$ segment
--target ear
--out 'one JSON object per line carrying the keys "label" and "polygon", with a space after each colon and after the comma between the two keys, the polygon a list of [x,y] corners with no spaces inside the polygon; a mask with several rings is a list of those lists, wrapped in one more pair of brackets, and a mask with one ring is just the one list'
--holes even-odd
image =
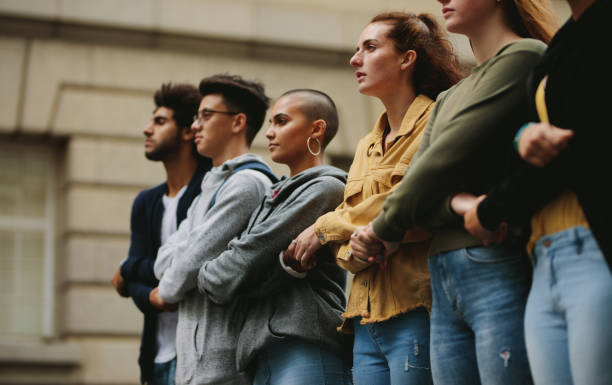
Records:
{"label": "ear", "polygon": [[246,123],[247,119],[246,114],[242,113],[239,113],[234,116],[234,118],[232,122],[232,133],[237,134],[241,133],[242,131],[246,132]]}
{"label": "ear", "polygon": [[416,63],[417,55],[416,51],[412,50],[409,50],[404,53],[402,58],[401,69],[404,70],[414,67],[415,63]]}
{"label": "ear", "polygon": [[181,130],[180,134],[181,136],[181,140],[184,141],[188,142],[192,142],[194,139],[195,132],[190,128],[192,127],[184,127],[179,130]]}
{"label": "ear", "polygon": [[322,142],[326,132],[327,126],[327,125],[326,121],[322,119],[319,119],[314,121],[311,125],[311,129],[312,129],[310,137],[313,139],[318,139]]}

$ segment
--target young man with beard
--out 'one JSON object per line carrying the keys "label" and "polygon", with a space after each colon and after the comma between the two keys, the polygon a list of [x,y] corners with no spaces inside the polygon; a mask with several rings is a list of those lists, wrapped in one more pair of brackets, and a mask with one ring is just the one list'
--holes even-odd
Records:
{"label": "young man with beard", "polygon": [[163,162],[166,172],[166,181],[157,186],[140,192],[134,201],[131,216],[131,241],[128,256],[114,274],[113,283],[120,296],[131,297],[144,316],[144,322],[139,360],[142,384],[167,385],[174,384],[174,374],[176,366],[176,327],[178,318],[176,305],[167,304],[151,294],[158,284],[153,271],[153,267],[158,249],[177,228],[178,224],[186,217],[188,207],[201,190],[201,180],[210,167],[210,159],[199,156],[195,150],[194,133],[189,127],[201,99],[199,92],[194,86],[186,84],[165,84],[153,95],[156,106],[151,121],[144,127],[145,143],[145,157],[150,160]]}

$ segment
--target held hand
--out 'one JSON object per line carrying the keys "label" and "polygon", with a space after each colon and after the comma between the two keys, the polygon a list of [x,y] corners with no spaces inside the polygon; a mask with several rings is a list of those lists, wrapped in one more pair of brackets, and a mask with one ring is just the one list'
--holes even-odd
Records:
{"label": "held hand", "polygon": [[156,287],[150,292],[149,296],[149,300],[152,305],[163,311],[173,312],[178,310],[178,304],[172,304],[166,302],[160,297],[158,287]]}
{"label": "held hand", "polygon": [[550,163],[561,151],[567,147],[569,141],[574,135],[573,131],[559,128],[546,123],[532,123],[522,132],[518,140],[518,150],[521,157],[527,162],[537,167],[544,167]]}
{"label": "held hand", "polygon": [[127,291],[125,286],[125,282],[121,274],[120,269],[119,267],[115,272],[112,278],[112,283],[115,289],[120,296],[125,297],[129,297],[129,295]]}
{"label": "held hand", "polygon": [[387,265],[387,259],[389,255],[395,252],[398,249],[400,242],[390,242],[380,239],[373,230],[371,223],[366,226],[357,228],[351,237],[350,246],[355,256],[360,259],[381,264],[383,267]]}
{"label": "held hand", "polygon": [[314,231],[314,224],[307,228],[293,240],[285,252],[283,256],[285,264],[300,272],[313,269],[317,265],[316,251],[322,246],[317,236]]}
{"label": "held hand", "polygon": [[478,198],[474,195],[470,193],[464,192],[460,192],[452,196],[450,203],[451,208],[456,214],[460,216],[464,216],[467,211],[474,206]]}
{"label": "held hand", "polygon": [[480,222],[477,213],[478,205],[482,200],[486,198],[486,195],[482,195],[475,199],[475,200],[471,207],[464,213],[464,225],[466,230],[474,237],[483,241],[485,245],[492,243],[500,243],[505,240],[507,233],[507,225],[505,222],[500,224],[497,230],[492,231],[485,229]]}

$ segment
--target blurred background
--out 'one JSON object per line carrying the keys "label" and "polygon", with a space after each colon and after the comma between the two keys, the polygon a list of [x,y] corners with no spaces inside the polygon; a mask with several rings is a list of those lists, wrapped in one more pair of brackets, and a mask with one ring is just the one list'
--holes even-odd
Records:
{"label": "blurred background", "polygon": [[[273,99],[290,88],[317,88],[329,94],[338,104],[341,126],[338,134],[327,150],[329,163],[348,169],[358,139],[369,131],[383,107],[378,101],[358,94],[354,72],[348,64],[360,33],[371,17],[382,11],[395,10],[440,14],[440,4],[434,0],[231,0],[0,0],[0,384],[139,384],[137,360],[142,317],[130,299],[120,298],[109,283],[113,273],[127,252],[129,240],[129,214],[133,198],[141,190],[165,180],[162,164],[145,160],[142,130],[154,109],[152,94],[164,81],[198,83],[201,78],[217,73],[230,73],[262,81]],[[465,38],[450,36],[466,66],[474,62]],[[269,161],[263,126],[252,149]],[[553,1],[561,23],[570,15],[565,1]],[[272,166],[279,176],[289,171],[283,166]]]}

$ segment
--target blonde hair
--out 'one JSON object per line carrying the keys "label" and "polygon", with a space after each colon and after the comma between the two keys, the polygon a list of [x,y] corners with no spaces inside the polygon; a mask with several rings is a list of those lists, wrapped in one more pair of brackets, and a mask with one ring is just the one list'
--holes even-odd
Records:
{"label": "blonde hair", "polygon": [[512,28],[520,37],[528,37],[540,40],[548,44],[558,29],[558,24],[556,16],[549,0],[502,0],[502,5]]}

